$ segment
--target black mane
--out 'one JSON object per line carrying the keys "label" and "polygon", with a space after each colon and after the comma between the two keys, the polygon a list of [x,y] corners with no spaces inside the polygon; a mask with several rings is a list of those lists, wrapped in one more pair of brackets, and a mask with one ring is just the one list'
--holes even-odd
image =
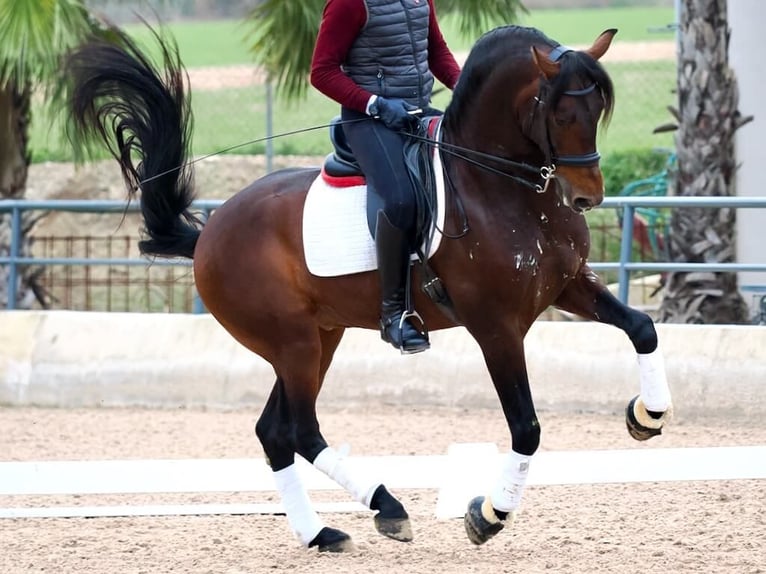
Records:
{"label": "black mane", "polygon": [[[530,73],[523,70],[523,64],[532,62],[530,49],[532,45],[555,47],[561,45],[534,28],[510,25],[497,28],[486,33],[477,40],[467,59],[447,110],[445,119],[451,117],[460,118],[471,103],[483,84],[500,63],[516,59],[520,81]],[[584,78],[597,85],[601,92],[605,102],[604,121],[608,121],[613,109],[614,101],[614,89],[611,79],[602,66],[592,58],[581,52],[574,51],[561,56],[561,72],[549,86],[550,106],[554,109],[559,99],[574,77]]]}

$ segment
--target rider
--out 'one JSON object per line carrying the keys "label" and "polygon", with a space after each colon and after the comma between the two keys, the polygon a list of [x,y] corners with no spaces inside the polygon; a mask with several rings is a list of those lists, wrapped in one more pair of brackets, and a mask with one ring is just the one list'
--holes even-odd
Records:
{"label": "rider", "polygon": [[[375,223],[375,241],[382,296],[380,327],[382,338],[404,353],[415,353],[429,349],[429,339],[406,318],[401,321],[405,308],[405,287],[412,245],[415,220],[415,193],[405,165],[403,150],[406,135],[401,132],[412,125],[414,110],[427,108],[430,101],[435,77],[451,90],[456,84],[461,70],[439,30],[432,0],[326,0],[311,66],[311,84],[321,92],[342,105],[341,115],[346,138],[367,178],[369,202],[379,206]],[[376,121],[358,121],[371,115]]]}

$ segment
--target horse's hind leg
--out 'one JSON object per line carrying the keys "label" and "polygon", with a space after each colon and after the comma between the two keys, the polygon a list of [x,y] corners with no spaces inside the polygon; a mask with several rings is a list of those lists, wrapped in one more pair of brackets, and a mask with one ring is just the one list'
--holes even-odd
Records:
{"label": "horse's hind leg", "polygon": [[320,551],[346,551],[354,549],[350,537],[342,531],[326,527],[311,506],[309,497],[294,466],[294,453],[299,454],[350,492],[356,499],[379,513],[375,517],[379,532],[404,541],[411,531],[406,513],[400,503],[389,494],[383,485],[364,475],[328,445],[320,432],[315,409],[316,401],[324,376],[343,333],[343,328],[332,331],[320,330],[317,336],[305,339],[300,353],[293,345],[291,357],[281,362],[275,362],[278,378],[267,404],[256,426],[256,432],[269,459],[290,525],[303,544],[309,547],[318,547]]}
{"label": "horse's hind leg", "polygon": [[265,407],[256,425],[256,433],[264,449],[268,462],[272,469],[275,482],[291,528],[300,541],[307,547],[317,546],[322,551],[342,551],[354,549],[350,537],[344,532],[326,527],[312,506],[308,493],[294,464],[294,451],[290,425],[291,418],[284,380],[278,376]]}
{"label": "horse's hind leg", "polygon": [[[390,493],[383,484],[372,482],[377,485],[370,497],[360,501],[372,510],[377,511],[374,517],[375,526],[378,532],[392,539],[407,542],[412,540],[412,531],[408,515],[402,504]],[[316,457],[312,463],[360,500],[360,495],[355,486],[359,479],[351,480],[350,488],[344,483],[353,472],[350,468],[343,468],[348,465],[331,447],[327,447],[320,454],[324,458],[318,462]],[[319,379],[320,389],[333,357],[335,351],[341,339],[344,329],[333,331],[320,331],[320,338],[322,342],[322,353],[320,363],[320,375]],[[362,475],[361,470],[355,473]]]}
{"label": "horse's hind leg", "polygon": [[626,410],[626,423],[629,433],[634,439],[643,441],[660,434],[663,427],[672,414],[671,396],[666,377],[663,357],[658,345],[658,337],[651,317],[622,303],[586,268],[569,284],[555,303],[557,307],[591,320],[613,325],[624,331],[630,339],[637,354],[640,376],[640,394],[630,401]]}

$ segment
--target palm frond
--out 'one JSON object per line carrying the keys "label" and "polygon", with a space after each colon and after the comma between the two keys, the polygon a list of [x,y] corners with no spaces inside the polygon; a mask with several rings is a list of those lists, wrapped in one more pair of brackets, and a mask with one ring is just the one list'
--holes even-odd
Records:
{"label": "palm frond", "polygon": [[434,0],[438,16],[453,14],[458,17],[460,34],[466,37],[477,37],[489,29],[499,25],[511,24],[518,21],[521,13],[527,13],[527,9],[523,5],[521,0]]}
{"label": "palm frond", "polygon": [[308,85],[308,74],[310,70],[310,63],[321,17],[324,0],[307,0],[287,2],[283,0],[265,0],[256,6],[248,17],[253,26],[250,49],[257,64],[264,68],[270,81],[275,83],[281,96],[289,100],[297,99],[305,95]]}
{"label": "palm frond", "polygon": [[61,55],[76,44],[90,29],[92,24],[82,0],[0,0],[0,85],[12,81],[17,85],[45,83],[55,77]]}

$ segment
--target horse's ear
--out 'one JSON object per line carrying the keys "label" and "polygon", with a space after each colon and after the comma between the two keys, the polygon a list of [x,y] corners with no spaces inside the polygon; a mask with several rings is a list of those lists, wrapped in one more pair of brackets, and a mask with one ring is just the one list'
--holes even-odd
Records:
{"label": "horse's ear", "polygon": [[606,52],[610,46],[613,38],[618,31],[617,29],[609,29],[605,31],[596,39],[591,47],[584,51],[595,60],[599,60]]}
{"label": "horse's ear", "polygon": [[560,64],[552,61],[547,55],[539,50],[536,46],[532,46],[531,49],[533,61],[546,78],[549,80],[558,75],[560,68]]}

